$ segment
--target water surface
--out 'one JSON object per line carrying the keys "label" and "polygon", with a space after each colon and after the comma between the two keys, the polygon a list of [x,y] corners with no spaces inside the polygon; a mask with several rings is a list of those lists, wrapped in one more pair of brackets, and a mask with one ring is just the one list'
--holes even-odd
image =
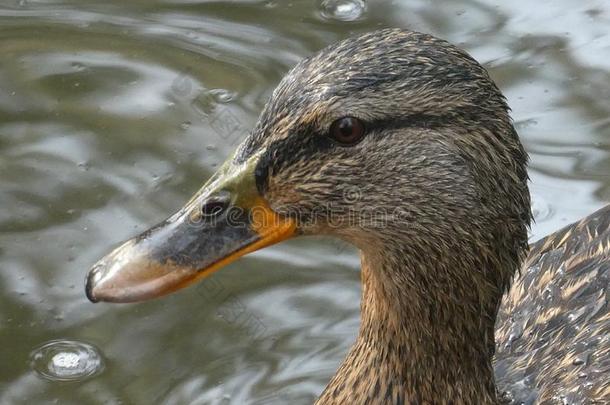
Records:
{"label": "water surface", "polygon": [[[360,286],[357,253],[340,243],[317,239],[296,240],[251,255],[200,284],[163,299],[135,305],[91,305],[83,294],[83,277],[91,264],[117,242],[161,220],[181,206],[245,136],[280,78],[301,58],[338,39],[379,27],[396,26],[433,33],[464,47],[486,66],[508,98],[520,134],[531,157],[531,185],[537,222],[532,231],[532,241],[594,210],[610,200],[610,5],[604,1],[400,1],[187,1],[12,1],[0,2],[0,346],[0,403],[123,404],[256,404],[311,403],[337,368],[358,328]],[[52,363],[70,369],[78,368],[83,343],[98,357],[100,371],[68,381],[41,373],[31,361],[48,342],[61,345],[63,352],[43,352]]]}

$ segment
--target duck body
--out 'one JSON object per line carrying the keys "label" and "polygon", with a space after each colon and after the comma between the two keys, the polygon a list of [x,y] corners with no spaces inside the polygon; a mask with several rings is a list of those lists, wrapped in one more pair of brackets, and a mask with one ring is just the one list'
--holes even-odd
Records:
{"label": "duck body", "polygon": [[534,243],[522,269],[509,292],[503,299],[497,319],[495,363],[499,392],[515,403],[600,404],[610,403],[610,213],[610,205]]}
{"label": "duck body", "polygon": [[610,207],[533,245],[528,255],[528,229],[531,217],[526,154],[511,121],[505,99],[484,68],[461,49],[429,35],[397,29],[384,29],[341,41],[298,63],[278,85],[251,133],[213,177],[181,210],[156,226],[119,246],[95,265],[87,276],[86,295],[93,301],[132,302],[167,294],[206,276],[244,254],[297,235],[333,235],[359,248],[362,266],[361,324],[357,340],[316,404],[498,404],[502,399],[535,403],[609,403],[608,372],[609,360],[608,264]]}

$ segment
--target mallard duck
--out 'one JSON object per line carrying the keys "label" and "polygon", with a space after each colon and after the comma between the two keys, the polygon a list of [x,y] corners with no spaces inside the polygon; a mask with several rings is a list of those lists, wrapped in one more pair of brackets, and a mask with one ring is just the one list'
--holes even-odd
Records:
{"label": "mallard duck", "polygon": [[608,308],[610,253],[610,206],[528,247],[528,230],[531,219],[526,153],[513,126],[505,99],[483,67],[464,51],[434,36],[397,29],[385,29],[341,41],[300,62],[280,81],[253,130],[222,167],[178,213],[116,248],[91,268],[86,281],[86,293],[91,301],[126,302],[140,301],[172,292],[208,275],[245,254],[297,235],[332,235],[355,245],[361,252],[362,282],[361,323],[357,340],[337,372],[319,398],[317,404],[493,404],[513,400],[540,403],[610,403],[610,313]]}

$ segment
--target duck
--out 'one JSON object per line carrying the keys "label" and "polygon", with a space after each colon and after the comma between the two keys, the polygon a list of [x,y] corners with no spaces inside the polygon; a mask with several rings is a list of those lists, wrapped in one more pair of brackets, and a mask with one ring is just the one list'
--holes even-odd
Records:
{"label": "duck", "polygon": [[359,249],[361,266],[361,319],[357,339],[315,404],[496,404],[505,403],[610,404],[610,289],[610,205],[530,245],[527,237],[532,219],[527,168],[528,156],[513,125],[507,101],[484,67],[464,50],[432,35],[391,27],[355,36],[330,45],[300,62],[285,75],[272,94],[253,129],[223,165],[183,207],[167,219],[122,244],[94,264],[86,276],[85,292],[91,302],[136,302],[168,294],[200,280],[246,254],[297,236],[324,235],[342,239]]}

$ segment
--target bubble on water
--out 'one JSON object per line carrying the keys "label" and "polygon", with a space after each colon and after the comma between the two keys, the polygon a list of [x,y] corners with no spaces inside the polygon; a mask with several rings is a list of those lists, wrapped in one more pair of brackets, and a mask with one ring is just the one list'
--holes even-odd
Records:
{"label": "bubble on water", "polygon": [[83,342],[67,340],[55,340],[46,343],[32,351],[30,358],[30,362],[31,368],[44,378],[53,381],[81,381],[101,372],[104,366],[103,361],[98,349],[91,345]]}
{"label": "bubble on water", "polygon": [[344,21],[354,21],[362,18],[366,10],[366,3],[362,0],[323,0],[320,4],[321,12],[323,18]]}

